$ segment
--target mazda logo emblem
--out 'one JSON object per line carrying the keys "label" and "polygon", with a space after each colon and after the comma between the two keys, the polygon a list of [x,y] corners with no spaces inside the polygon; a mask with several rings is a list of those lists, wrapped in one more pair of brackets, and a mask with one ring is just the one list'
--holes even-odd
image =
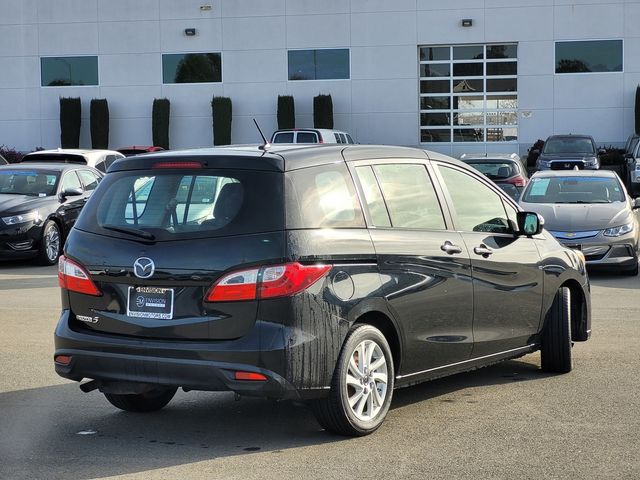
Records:
{"label": "mazda logo emblem", "polygon": [[135,261],[133,265],[134,269],[134,275],[139,278],[143,279],[150,278],[154,274],[155,270],[155,266],[154,261],[147,257],[140,257]]}

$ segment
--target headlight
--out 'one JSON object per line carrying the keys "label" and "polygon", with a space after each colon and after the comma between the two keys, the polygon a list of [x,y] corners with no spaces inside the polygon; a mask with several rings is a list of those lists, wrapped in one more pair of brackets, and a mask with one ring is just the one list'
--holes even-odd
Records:
{"label": "headlight", "polygon": [[637,171],[640,171],[640,162],[636,162],[635,165],[634,169]]}
{"label": "headlight", "polygon": [[13,216],[6,217],[2,217],[3,222],[7,225],[13,225],[30,222],[31,221],[37,221],[41,220],[41,218],[38,211],[32,211],[26,213]]}
{"label": "headlight", "polygon": [[629,233],[633,231],[634,227],[633,223],[631,223],[624,225],[610,228],[605,230],[604,233],[605,236],[613,237],[617,237]]}
{"label": "headlight", "polygon": [[597,165],[598,161],[598,159],[596,158],[586,158],[585,161],[586,164],[589,165]]}
{"label": "headlight", "polygon": [[550,161],[544,160],[538,160],[539,166],[542,167],[550,167],[551,163]]}

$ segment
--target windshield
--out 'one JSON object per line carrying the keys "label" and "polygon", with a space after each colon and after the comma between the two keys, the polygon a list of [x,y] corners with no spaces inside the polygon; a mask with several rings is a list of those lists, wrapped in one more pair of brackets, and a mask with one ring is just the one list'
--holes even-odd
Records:
{"label": "windshield", "polygon": [[512,162],[469,162],[468,164],[488,177],[493,180],[506,179],[518,174],[517,168]]}
{"label": "windshield", "polygon": [[595,151],[593,143],[590,138],[558,137],[552,137],[546,141],[542,151],[545,154],[580,154],[595,155]]}
{"label": "windshield", "polygon": [[184,172],[151,170],[147,171],[126,171],[107,175],[93,194],[76,225],[81,230],[118,236],[135,236],[145,239],[169,240],[194,237],[232,235],[272,231],[283,227],[284,216],[281,174],[263,172],[220,170],[189,170]]}
{"label": "windshield", "polygon": [[55,194],[59,176],[59,173],[48,171],[22,170],[17,169],[15,170],[4,170],[0,171],[0,194],[9,194],[38,196],[43,197]]}
{"label": "windshield", "polygon": [[626,200],[620,184],[617,179],[609,177],[590,177],[568,176],[558,176],[560,177],[532,178],[522,198],[523,202],[533,203],[576,204],[583,203],[590,204],[620,202]]}

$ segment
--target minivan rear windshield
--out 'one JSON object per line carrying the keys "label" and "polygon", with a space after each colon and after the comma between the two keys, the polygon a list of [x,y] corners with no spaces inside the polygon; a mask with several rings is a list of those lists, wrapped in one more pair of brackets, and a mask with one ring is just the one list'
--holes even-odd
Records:
{"label": "minivan rear windshield", "polygon": [[258,233],[284,229],[283,175],[279,173],[256,171],[230,170],[208,170],[167,170],[127,171],[112,173],[105,177],[82,212],[75,227],[81,230],[106,235],[126,238],[161,241]]}

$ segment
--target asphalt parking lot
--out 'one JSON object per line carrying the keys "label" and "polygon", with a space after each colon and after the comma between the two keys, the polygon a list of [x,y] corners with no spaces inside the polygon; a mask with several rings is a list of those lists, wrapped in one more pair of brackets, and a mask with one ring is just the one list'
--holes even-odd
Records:
{"label": "asphalt parking lot", "polygon": [[152,414],[131,414],[116,410],[97,392],[82,394],[76,385],[57,376],[52,366],[53,332],[59,313],[59,295],[55,269],[13,263],[0,266],[0,479],[177,478],[237,479],[266,478],[421,478],[508,479],[594,478],[640,479],[640,277],[593,276],[593,337],[587,344],[576,344],[574,372],[556,377],[539,372],[539,353],[491,367],[397,391],[390,412],[380,431],[366,438],[348,439],[327,434],[319,428],[309,410],[298,404],[241,398],[238,402],[231,393],[179,393],[166,409]]}

